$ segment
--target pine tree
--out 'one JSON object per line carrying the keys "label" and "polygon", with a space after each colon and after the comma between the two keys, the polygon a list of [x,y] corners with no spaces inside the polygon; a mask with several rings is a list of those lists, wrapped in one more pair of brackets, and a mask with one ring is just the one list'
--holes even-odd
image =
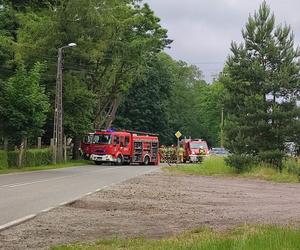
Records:
{"label": "pine tree", "polygon": [[294,46],[294,38],[290,26],[284,25],[275,26],[275,18],[266,2],[263,2],[258,11],[252,16],[250,15],[245,28],[242,32],[244,41],[240,44],[233,42],[231,48],[232,53],[227,62],[225,88],[228,94],[226,101],[227,122],[225,127],[225,131],[227,136],[227,146],[234,154],[261,155],[268,156],[268,160],[272,162],[274,155],[283,155],[285,143],[289,141],[296,141],[300,131],[299,116],[299,107],[297,107],[297,99],[299,99],[300,79],[299,73],[300,67],[299,62],[300,50]]}

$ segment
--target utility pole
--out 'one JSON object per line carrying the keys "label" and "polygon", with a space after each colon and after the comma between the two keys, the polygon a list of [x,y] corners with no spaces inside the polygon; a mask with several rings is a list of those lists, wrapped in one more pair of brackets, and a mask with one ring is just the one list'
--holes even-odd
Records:
{"label": "utility pole", "polygon": [[53,161],[55,164],[63,161],[63,123],[62,118],[63,120],[62,92],[62,48],[59,48],[58,53],[58,62],[57,69],[56,88],[55,101],[54,120],[54,127],[53,136],[54,140],[53,155]]}
{"label": "utility pole", "polygon": [[221,113],[221,121],[220,130],[221,128],[220,137],[220,142],[222,149],[224,146],[224,108],[222,108]]}
{"label": "utility pole", "polygon": [[58,57],[57,70],[56,87],[55,102],[54,119],[53,142],[53,162],[54,164],[62,162],[64,159],[64,151],[63,147],[64,143],[63,120],[63,49],[65,48],[74,47],[77,45],[74,43],[70,43],[69,45],[62,47],[58,49]]}

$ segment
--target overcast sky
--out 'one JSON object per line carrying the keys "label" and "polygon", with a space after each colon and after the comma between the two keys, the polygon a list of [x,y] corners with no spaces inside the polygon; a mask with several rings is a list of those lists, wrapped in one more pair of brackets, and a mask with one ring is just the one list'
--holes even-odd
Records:
{"label": "overcast sky", "polygon": [[[219,73],[222,69],[227,56],[230,52],[230,45],[231,41],[241,41],[241,31],[247,21],[249,14],[253,14],[259,7],[263,0],[171,0],[145,0],[155,12],[157,16],[161,18],[161,22],[162,26],[168,29],[170,38],[174,40],[171,49],[166,51],[177,60],[183,60],[191,64],[195,64],[203,71],[206,80],[212,80],[211,75]],[[276,24],[285,23],[290,24],[294,32],[296,44],[300,43],[300,0],[268,0],[267,2],[270,6],[276,17]]]}

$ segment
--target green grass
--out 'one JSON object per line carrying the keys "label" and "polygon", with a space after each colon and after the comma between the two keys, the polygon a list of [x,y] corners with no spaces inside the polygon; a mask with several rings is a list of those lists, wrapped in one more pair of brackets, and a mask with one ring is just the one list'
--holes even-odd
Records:
{"label": "green grass", "polygon": [[226,165],[224,161],[224,158],[220,157],[208,157],[200,164],[180,165],[170,167],[166,167],[162,169],[173,172],[177,172],[181,173],[197,175],[206,175],[210,176],[217,175],[235,175],[234,170]]}
{"label": "green grass", "polygon": [[57,169],[66,168],[70,167],[81,166],[89,164],[89,162],[87,161],[81,160],[77,161],[73,160],[71,161],[67,161],[69,162],[53,165],[55,164],[44,166],[30,167],[16,168],[12,168],[0,169],[0,175],[3,174],[15,173],[22,172],[26,172],[37,171],[46,170]]}
{"label": "green grass", "polygon": [[287,161],[286,164],[287,165],[284,169],[282,173],[270,167],[262,166],[257,166],[246,172],[239,174],[236,173],[233,168],[226,165],[223,157],[207,157],[202,164],[198,164],[184,165],[180,165],[172,167],[166,167],[162,170],[178,173],[189,174],[193,175],[216,176],[232,176],[248,178],[252,178],[270,181],[276,182],[291,183],[298,183],[299,181],[297,174],[288,172],[288,166],[292,165],[291,161]]}
{"label": "green grass", "polygon": [[276,182],[283,183],[298,183],[299,179],[297,175],[289,173],[285,168],[282,172],[282,173],[272,168],[262,166],[264,167],[256,167],[245,173],[242,173],[241,176],[248,178],[254,178],[259,179]]}
{"label": "green grass", "polygon": [[186,233],[179,236],[160,240],[149,240],[140,238],[124,240],[116,238],[112,239],[101,240],[94,243],[81,243],[70,245],[53,247],[52,250],[74,250],[78,249],[93,250],[99,249],[108,250],[114,249],[143,250],[152,250],[156,249],[161,250],[186,250],[236,250],[293,250],[300,249],[300,229],[286,228],[271,226],[243,226],[243,227],[224,233],[218,233],[208,229],[202,229],[196,230],[190,233]]}

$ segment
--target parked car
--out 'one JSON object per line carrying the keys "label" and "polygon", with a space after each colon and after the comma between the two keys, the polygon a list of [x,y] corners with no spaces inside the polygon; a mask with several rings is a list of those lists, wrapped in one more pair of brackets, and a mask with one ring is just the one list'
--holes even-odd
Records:
{"label": "parked car", "polygon": [[224,148],[212,148],[209,152],[210,155],[221,156],[228,156],[229,154],[229,152]]}

